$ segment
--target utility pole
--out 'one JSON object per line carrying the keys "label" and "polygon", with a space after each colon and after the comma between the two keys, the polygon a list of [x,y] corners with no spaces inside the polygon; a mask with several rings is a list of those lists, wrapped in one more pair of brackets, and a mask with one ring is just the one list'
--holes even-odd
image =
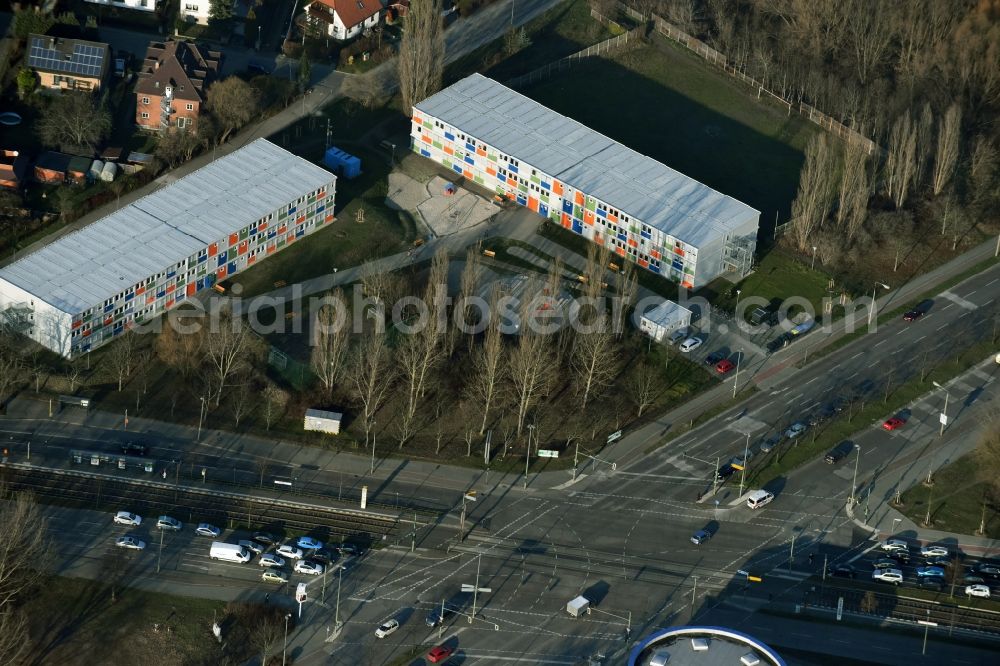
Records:
{"label": "utility pole", "polygon": [[715,475],[713,479],[713,495],[717,493],[719,478],[719,464],[721,458],[717,457],[715,467]]}
{"label": "utility pole", "polygon": [[199,396],[200,402],[199,422],[196,441],[200,443],[200,439],[203,421],[205,408],[205,396]]}
{"label": "utility pole", "polygon": [[738,379],[741,360],[744,352],[741,348],[737,354],[737,361],[734,378],[733,393],[733,398],[735,398],[737,393],[738,385]]}
{"label": "utility pole", "polygon": [[789,558],[788,562],[788,566],[789,572],[791,572],[794,555],[794,548],[795,540],[797,535],[793,531],[791,542]]}
{"label": "utility pole", "polygon": [[577,477],[578,464],[579,446],[579,442],[577,442],[575,446],[574,461],[572,473],[572,481],[576,482],[575,481]]}
{"label": "utility pole", "polygon": [[442,598],[440,612],[438,618],[438,635],[439,639],[443,636],[444,622],[444,598]]}
{"label": "utility pole", "polygon": [[340,603],[341,589],[343,566],[341,565],[338,569],[338,583],[335,614],[335,630],[339,631],[341,626],[341,622],[339,619],[339,607]]}
{"label": "utility pole", "polygon": [[417,530],[417,516],[414,510],[413,519],[413,529],[411,533],[411,554],[415,552],[415,538]]}
{"label": "utility pole", "polygon": [[531,435],[535,425],[529,424],[528,427],[529,432],[528,437],[526,453],[525,471],[524,480],[524,489],[526,490],[528,486],[528,482],[529,468],[531,452]]}
{"label": "utility pole", "polygon": [[849,502],[852,507],[856,502],[856,494],[858,466],[861,453],[859,445],[855,444],[855,447],[857,451],[854,470],[850,497]]}
{"label": "utility pole", "polygon": [[374,474],[375,458],[375,432],[374,428],[376,423],[373,419],[372,422],[371,428],[372,434],[372,453],[370,474]]}
{"label": "utility pole", "polygon": [[160,538],[158,555],[157,562],[157,573],[160,573],[161,567],[162,549],[163,545],[164,533],[165,530],[161,529],[160,532]]}
{"label": "utility pole", "polygon": [[945,391],[945,400],[944,407],[939,419],[940,425],[939,436],[943,436],[944,431],[948,420],[947,413],[949,399],[950,395],[946,388],[937,382],[936,381],[931,383]]}
{"label": "utility pole", "polygon": [[746,440],[745,451],[743,459],[743,463],[741,473],[741,478],[740,485],[739,496],[742,496],[744,488],[745,476],[749,458],[749,443],[750,435],[749,431],[746,435]]}

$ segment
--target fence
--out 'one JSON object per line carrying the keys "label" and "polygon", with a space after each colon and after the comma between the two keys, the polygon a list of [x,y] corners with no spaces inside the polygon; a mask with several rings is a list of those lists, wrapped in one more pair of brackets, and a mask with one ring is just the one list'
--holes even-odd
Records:
{"label": "fence", "polygon": [[[706,61],[718,67],[756,90],[758,99],[765,94],[787,108],[789,114],[794,111],[848,143],[853,143],[863,146],[869,155],[884,152],[875,142],[856,131],[844,125],[802,101],[792,101],[766,88],[763,83],[748,75],[732,64],[727,56],[681,30],[659,16],[652,14],[652,20],[655,31],[683,46]],[[639,12],[621,3],[621,10],[631,18],[642,21],[646,18]]]}
{"label": "fence", "polygon": [[[646,26],[641,26],[625,33],[593,45],[583,50],[565,57],[528,73],[514,78],[507,82],[508,86],[514,88],[535,82],[548,77],[553,73],[570,67],[577,61],[590,57],[606,54],[623,49],[629,44],[638,43],[646,30]],[[601,21],[601,17],[592,9],[592,16]]]}

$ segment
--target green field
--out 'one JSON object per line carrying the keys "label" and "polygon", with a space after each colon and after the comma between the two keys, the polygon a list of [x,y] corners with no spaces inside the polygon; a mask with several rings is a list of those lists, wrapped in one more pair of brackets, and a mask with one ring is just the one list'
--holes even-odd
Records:
{"label": "green field", "polygon": [[934,529],[963,534],[973,534],[979,529],[981,520],[985,520],[986,536],[993,539],[1000,538],[1000,515],[995,504],[987,501],[984,515],[983,508],[989,484],[976,481],[981,477],[979,466],[974,454],[969,454],[938,470],[933,475],[933,486],[918,484],[902,494],[904,506],[900,510],[916,523],[921,524],[927,516],[928,502],[931,503],[931,519]]}
{"label": "green field", "polygon": [[769,238],[776,215],[786,221],[804,159],[802,149],[817,129],[797,116],[787,116],[785,111],[759,102],[739,83],[663,38],[655,37],[652,43],[618,54],[611,59],[591,58],[522,91],[533,99],[761,211],[761,237]]}

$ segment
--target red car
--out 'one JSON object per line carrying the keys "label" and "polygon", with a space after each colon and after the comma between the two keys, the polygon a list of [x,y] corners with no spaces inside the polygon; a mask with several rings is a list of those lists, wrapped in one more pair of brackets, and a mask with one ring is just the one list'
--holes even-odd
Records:
{"label": "red car", "polygon": [[882,426],[883,429],[889,431],[895,430],[902,427],[906,422],[904,419],[897,417],[892,417],[884,422]]}
{"label": "red car", "polygon": [[454,653],[454,648],[445,646],[437,646],[430,650],[427,655],[427,660],[431,663],[437,663],[445,661],[448,658]]}
{"label": "red car", "polygon": [[732,370],[735,366],[733,362],[727,359],[723,359],[717,363],[715,367],[716,371],[720,374],[725,374]]}

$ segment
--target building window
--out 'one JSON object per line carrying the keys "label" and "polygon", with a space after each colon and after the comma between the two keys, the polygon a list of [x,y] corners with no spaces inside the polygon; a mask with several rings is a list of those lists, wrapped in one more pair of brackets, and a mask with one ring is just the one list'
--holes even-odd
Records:
{"label": "building window", "polygon": [[178,117],[177,119],[176,126],[181,129],[185,128],[187,126],[188,122],[189,119],[182,117]]}
{"label": "building window", "polygon": [[150,101],[149,97],[142,97],[141,102],[143,105],[147,105],[151,102]]}
{"label": "building window", "polygon": [[194,109],[193,103],[189,103],[186,105],[186,109],[189,111],[193,111]]}
{"label": "building window", "polygon": [[142,112],[141,114],[141,118],[143,119],[147,119],[149,118],[149,114],[146,112]]}
{"label": "building window", "polygon": [[196,12],[200,9],[199,8],[197,4],[185,4],[185,11],[190,12]]}

